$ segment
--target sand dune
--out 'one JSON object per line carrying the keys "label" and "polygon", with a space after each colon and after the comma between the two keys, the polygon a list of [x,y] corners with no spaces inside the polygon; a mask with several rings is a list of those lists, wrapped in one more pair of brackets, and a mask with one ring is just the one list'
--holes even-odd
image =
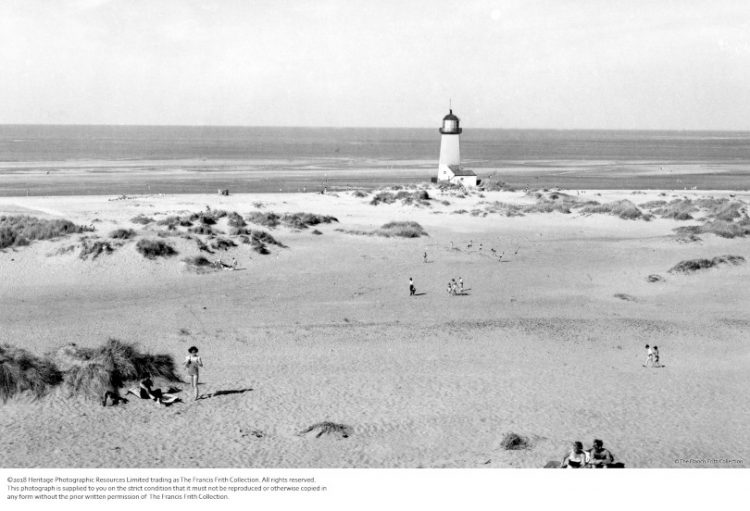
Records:
{"label": "sand dune", "polygon": [[[69,342],[95,347],[111,336],[181,359],[190,345],[199,345],[204,362],[202,399],[163,408],[136,399],[123,406],[102,408],[100,403],[53,394],[38,401],[18,397],[0,405],[0,459],[5,467],[542,467],[547,460],[560,459],[572,441],[602,438],[617,458],[634,467],[675,467],[674,458],[750,459],[750,411],[747,333],[750,323],[750,265],[727,265],[687,275],[667,273],[679,261],[733,254],[750,258],[750,239],[701,234],[699,242],[678,243],[673,229],[692,223],[673,219],[627,220],[607,214],[528,213],[522,216],[450,214],[458,210],[486,212],[486,203],[531,204],[536,200],[520,192],[492,192],[464,197],[432,191],[430,205],[369,204],[370,197],[313,194],[140,196],[120,201],[107,196],[0,198],[0,213],[58,216],[96,229],[88,235],[106,239],[114,228],[133,228],[138,235],[107,255],[81,261],[77,248],[61,254],[59,249],[80,243],[77,235],[0,251],[0,340],[41,354]],[[210,254],[200,252],[194,240],[168,236],[177,256],[147,260],[135,250],[136,239],[157,237],[158,226],[131,223],[138,213],[159,219],[207,209],[234,211],[308,212],[336,217],[340,222],[301,230],[259,227],[284,244],[261,256],[246,244]],[[335,229],[373,231],[389,221],[417,221],[430,236],[414,239],[355,236]],[[565,192],[580,200],[645,202],[666,198],[657,191],[633,195],[630,191]],[[193,272],[181,260],[199,254],[226,262],[236,257],[240,271]],[[303,429],[326,420],[351,427],[351,436],[299,434]],[[659,344],[665,369],[643,369],[644,344]],[[505,451],[500,442],[508,431],[529,437],[529,449]],[[465,284],[466,296],[448,296],[447,281],[461,276]],[[665,194],[700,198],[708,193],[693,191]],[[408,278],[413,277],[419,296],[409,297]],[[735,193],[736,199],[750,204],[749,194]],[[651,274],[663,276],[664,282],[648,282]]]}

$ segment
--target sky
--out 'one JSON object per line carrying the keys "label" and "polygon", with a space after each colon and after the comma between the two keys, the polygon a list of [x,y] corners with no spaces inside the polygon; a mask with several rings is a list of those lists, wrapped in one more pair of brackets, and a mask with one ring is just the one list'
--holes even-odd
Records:
{"label": "sky", "polygon": [[721,0],[366,0],[0,0],[0,124],[90,124],[437,127],[451,102],[465,128],[750,130],[750,2]]}

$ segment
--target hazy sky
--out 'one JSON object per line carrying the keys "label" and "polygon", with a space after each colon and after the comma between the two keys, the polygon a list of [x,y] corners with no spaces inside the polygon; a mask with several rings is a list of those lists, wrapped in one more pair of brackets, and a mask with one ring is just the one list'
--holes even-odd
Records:
{"label": "hazy sky", "polygon": [[252,0],[0,0],[0,123],[183,124],[314,126],[438,126],[450,98],[465,127],[515,128],[708,129],[750,130],[750,1],[696,0],[479,0],[473,1],[423,0],[318,0],[314,1]]}

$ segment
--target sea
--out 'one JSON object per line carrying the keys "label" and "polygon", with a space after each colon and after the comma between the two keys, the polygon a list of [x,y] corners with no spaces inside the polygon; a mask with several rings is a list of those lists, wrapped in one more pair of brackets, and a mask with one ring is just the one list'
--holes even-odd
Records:
{"label": "sea", "polygon": [[[306,191],[304,172],[310,173],[310,183],[319,182],[321,171],[331,176],[330,186],[374,186],[414,180],[422,168],[426,180],[434,174],[441,139],[437,128],[353,128],[160,126],[0,125],[0,195],[24,195],[86,193],[109,193],[131,189],[141,192],[176,193],[206,191],[223,184],[216,174],[202,181],[193,174],[188,181],[178,176],[164,177],[165,170],[184,168],[184,162],[199,162],[202,171],[228,170],[227,162],[231,162],[232,178],[228,183],[237,191]],[[471,129],[465,127],[461,139],[462,162],[481,174],[488,171],[514,185],[530,184],[605,188],[685,188],[744,189],[750,187],[750,132]],[[650,165],[673,170],[659,175],[622,180],[623,170],[635,165]],[[259,169],[293,169],[297,174],[293,184],[257,178]],[[65,181],[60,177],[72,168],[94,170],[106,167],[110,181],[99,175],[88,180],[78,175]],[[372,169],[366,179],[346,169]],[[562,166],[565,172],[555,173],[547,170]],[[596,179],[592,179],[591,169],[597,169]],[[138,162],[161,162],[141,166]],[[702,167],[711,171],[700,173]]]}

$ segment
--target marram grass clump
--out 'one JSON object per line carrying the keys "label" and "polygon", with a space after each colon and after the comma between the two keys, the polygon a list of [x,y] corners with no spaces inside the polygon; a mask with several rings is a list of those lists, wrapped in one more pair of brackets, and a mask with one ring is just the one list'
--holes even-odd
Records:
{"label": "marram grass clump", "polygon": [[168,243],[160,239],[140,239],[136,245],[136,250],[145,257],[152,260],[158,257],[167,257],[176,255],[177,251]]}
{"label": "marram grass clump", "polygon": [[134,345],[110,338],[105,344],[97,348],[84,348],[71,344],[61,347],[49,356],[63,373],[63,386],[68,396],[80,396],[92,399],[99,399],[106,390],[116,390],[124,386],[129,382],[134,382],[146,377],[164,379],[171,382],[181,381],[177,373],[174,360],[171,355],[145,353],[138,350]]}
{"label": "marram grass clump", "polygon": [[0,346],[0,398],[4,403],[8,399],[22,393],[29,393],[35,397],[40,397],[47,393],[49,389],[59,384],[62,380],[62,374],[52,361],[38,357],[23,349],[5,344]]}
{"label": "marram grass clump", "polygon": [[14,216],[4,216],[0,217],[0,249],[16,246],[23,246],[28,245],[35,240],[45,240],[82,232],[92,231],[92,228],[77,225],[68,220],[60,219],[48,220],[24,215]]}

